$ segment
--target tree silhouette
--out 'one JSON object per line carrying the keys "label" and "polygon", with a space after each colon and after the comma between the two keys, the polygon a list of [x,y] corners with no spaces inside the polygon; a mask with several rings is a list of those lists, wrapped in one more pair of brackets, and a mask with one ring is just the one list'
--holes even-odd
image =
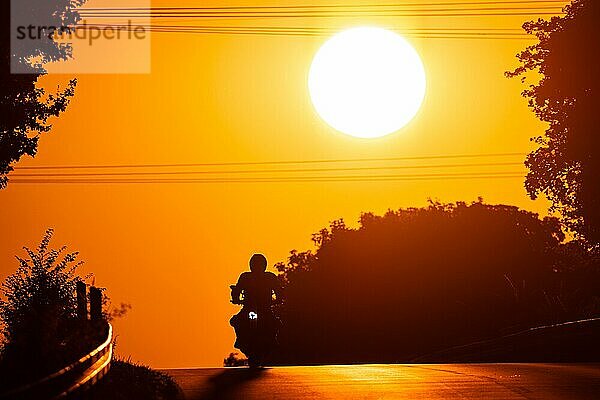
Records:
{"label": "tree silhouette", "polygon": [[[313,239],[318,249],[314,252],[291,252],[288,262],[277,264],[285,292],[285,301],[279,311],[283,320],[277,363],[405,362],[417,355],[545,323],[600,314],[592,299],[599,294],[597,263],[593,264],[586,250],[574,244],[561,244],[565,237],[556,218],[540,218],[536,214],[505,205],[490,205],[479,202],[447,204],[433,202],[426,208],[411,208],[389,211],[382,217],[367,212],[361,216],[358,229],[351,229],[340,220],[315,235]],[[587,263],[589,268],[577,268]]]}
{"label": "tree silhouette", "polygon": [[517,56],[522,65],[512,72],[507,72],[507,76],[521,76],[524,82],[529,72],[539,72],[541,78],[538,83],[523,92],[523,96],[529,99],[529,105],[541,121],[549,123],[545,135],[532,139],[540,146],[527,157],[526,164],[530,170],[526,179],[526,187],[529,194],[534,199],[542,193],[552,201],[552,211],[560,211],[567,226],[593,244],[600,244],[600,186],[598,182],[600,171],[600,136],[598,132],[597,115],[600,104],[600,78],[598,71],[600,56],[600,32],[597,24],[600,19],[600,2],[592,0],[576,0],[565,8],[566,14],[562,17],[554,17],[548,21],[541,19],[524,24],[524,29],[537,37],[538,43],[528,47]]}
{"label": "tree silhouette", "polygon": [[[17,46],[11,46],[11,30],[16,28],[11,20],[11,1],[3,1],[0,7],[0,98],[0,189],[4,188],[8,182],[7,174],[13,170],[11,165],[24,155],[35,156],[40,135],[51,130],[50,118],[57,116],[65,110],[74,92],[76,80],[70,80],[64,88],[59,88],[54,92],[48,92],[36,85],[40,77],[45,74],[44,64],[51,61],[65,60],[72,56],[69,44],[59,44],[51,37],[44,37],[29,44],[21,43]],[[80,18],[74,8],[82,5],[86,0],[52,0],[48,1],[30,0],[20,0],[19,6],[30,11],[31,21],[44,21],[44,26],[65,27],[73,26]],[[21,70],[29,73],[11,74],[11,60]]]}

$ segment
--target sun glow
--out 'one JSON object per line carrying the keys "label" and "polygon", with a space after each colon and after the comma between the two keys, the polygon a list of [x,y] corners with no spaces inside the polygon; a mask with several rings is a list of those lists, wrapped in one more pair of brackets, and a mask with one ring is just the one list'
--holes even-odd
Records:
{"label": "sun glow", "polygon": [[309,72],[308,85],[311,98],[314,106],[321,118],[334,128],[351,136],[366,138],[380,137],[397,131],[410,122],[419,110],[425,95],[426,85],[425,71],[419,55],[411,45],[401,36],[388,30],[372,27],[358,27],[341,32],[331,38],[319,49],[314,58]]}

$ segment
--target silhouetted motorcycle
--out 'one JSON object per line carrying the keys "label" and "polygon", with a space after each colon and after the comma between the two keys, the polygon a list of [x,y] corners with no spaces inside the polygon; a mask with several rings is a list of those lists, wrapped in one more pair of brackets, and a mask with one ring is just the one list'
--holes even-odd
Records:
{"label": "silhouetted motorcycle", "polygon": [[244,353],[248,359],[249,367],[255,367],[262,366],[267,356],[275,346],[280,323],[269,307],[260,309],[246,302],[241,298],[236,285],[231,285],[231,302],[234,304],[243,305],[242,310],[231,319],[231,325],[235,328],[237,337],[235,347]]}

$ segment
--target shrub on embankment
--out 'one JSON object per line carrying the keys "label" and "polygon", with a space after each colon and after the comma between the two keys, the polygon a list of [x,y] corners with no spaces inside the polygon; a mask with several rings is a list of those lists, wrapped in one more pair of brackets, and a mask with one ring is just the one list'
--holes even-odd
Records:
{"label": "shrub on embankment", "polygon": [[37,248],[33,250],[25,247],[26,257],[17,257],[19,265],[16,272],[6,278],[1,287],[2,295],[0,302],[0,317],[2,321],[2,335],[4,339],[0,361],[0,374],[4,377],[2,386],[16,386],[36,380],[69,364],[101,343],[106,333],[94,322],[79,320],[76,316],[76,301],[74,296],[76,284],[82,280],[76,273],[82,262],[77,261],[78,252],[65,254],[66,246],[56,250],[48,248],[54,231],[48,230]]}
{"label": "shrub on embankment", "polygon": [[[100,315],[92,321],[77,315],[76,286],[85,279],[76,275],[77,269],[82,263],[77,261],[78,252],[65,254],[66,246],[54,251],[49,248],[53,232],[48,230],[36,250],[25,248],[27,258],[16,257],[19,263],[17,271],[6,278],[2,285],[2,297],[0,301],[0,313],[3,341],[0,353],[0,393],[34,382],[71,364],[96,347],[106,339],[106,319],[124,314],[130,306],[123,304],[109,315],[101,309],[101,298],[97,302]],[[78,394],[80,398],[105,399],[155,399],[174,400],[179,398],[179,388],[169,376],[144,366],[121,360],[113,360],[108,374],[88,391]]]}
{"label": "shrub on embankment", "polygon": [[133,363],[127,360],[117,360],[112,361],[111,368],[105,377],[100,381],[86,393],[85,398],[89,400],[103,400],[107,399],[116,400],[174,400],[183,399],[182,393],[179,387],[175,382],[168,374],[154,370],[146,366]]}

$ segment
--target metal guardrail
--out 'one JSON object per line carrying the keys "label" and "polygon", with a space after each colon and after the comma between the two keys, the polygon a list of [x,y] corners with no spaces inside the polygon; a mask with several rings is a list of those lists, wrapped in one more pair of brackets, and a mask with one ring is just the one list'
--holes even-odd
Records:
{"label": "metal guardrail", "polygon": [[13,400],[26,399],[62,399],[67,398],[74,393],[87,388],[94,384],[108,372],[113,353],[113,330],[111,325],[107,323],[108,329],[107,338],[103,343],[73,363],[43,378],[0,395],[0,400],[9,399]]}

